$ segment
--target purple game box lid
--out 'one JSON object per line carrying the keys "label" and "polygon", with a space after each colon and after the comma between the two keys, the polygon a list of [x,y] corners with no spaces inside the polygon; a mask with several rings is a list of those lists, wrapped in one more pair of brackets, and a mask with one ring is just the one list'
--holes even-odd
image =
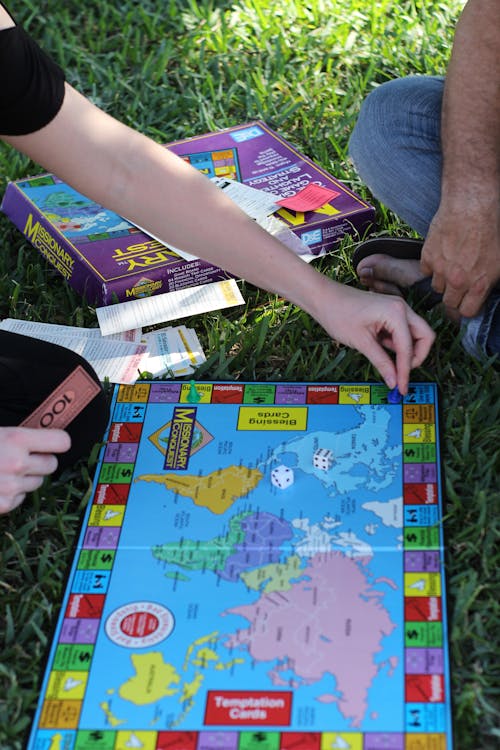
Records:
{"label": "purple game box lid", "polygon": [[[171,291],[232,277],[228,272],[200,258],[188,261],[123,218],[85,197],[53,175],[48,174],[8,183],[1,209],[70,284],[92,303],[103,304]],[[293,195],[311,182],[333,190],[335,195],[329,202],[313,211],[301,212],[282,208],[275,214],[302,240],[313,256],[330,252],[345,234],[364,235],[374,221],[374,209],[341,182],[314,163],[261,121],[254,121],[216,132],[166,144],[167,148],[209,177],[226,177],[285,198]],[[203,247],[198,254],[203,257]]]}

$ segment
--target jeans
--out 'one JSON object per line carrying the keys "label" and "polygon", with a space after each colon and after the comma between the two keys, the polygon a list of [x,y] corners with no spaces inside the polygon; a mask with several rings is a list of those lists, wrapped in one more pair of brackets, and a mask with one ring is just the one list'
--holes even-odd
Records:
{"label": "jeans", "polygon": [[[438,208],[440,200],[442,159],[440,133],[444,77],[411,76],[390,81],[373,90],[364,101],[349,143],[349,152],[357,172],[376,198],[389,208],[420,234],[425,237],[432,219]],[[479,314],[473,318],[462,318],[463,346],[470,354],[478,358],[500,353],[500,286],[496,286],[490,294]]]}

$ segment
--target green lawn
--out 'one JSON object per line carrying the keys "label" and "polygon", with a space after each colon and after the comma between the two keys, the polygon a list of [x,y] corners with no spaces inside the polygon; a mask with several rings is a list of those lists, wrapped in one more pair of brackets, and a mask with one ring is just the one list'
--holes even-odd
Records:
{"label": "green lawn", "polygon": [[[69,81],[112,114],[163,143],[260,117],[364,197],[371,198],[347,162],[346,147],[361,101],[375,83],[409,73],[444,74],[455,22],[463,3],[452,0],[316,0],[310,2],[265,0],[146,0],[20,1],[11,9],[66,70]],[[478,363],[464,355],[454,329],[435,311],[427,317],[438,332],[438,340],[424,367],[414,373],[414,380],[437,380],[442,393],[442,446],[445,490],[451,662],[456,746],[461,750],[487,750],[498,746],[499,676],[498,532],[500,441],[499,418],[500,390],[498,365],[492,362]],[[72,549],[90,484],[88,464],[81,462],[63,481],[48,483],[16,512],[0,519],[1,618],[0,623],[0,748],[18,750],[37,699],[44,654],[56,619]],[[339,347],[303,312],[282,300],[243,284],[246,307],[186,321],[197,330],[209,359],[197,376],[201,379],[363,380],[377,378],[369,364],[358,354]],[[95,313],[43,263],[3,215],[0,219],[0,315],[79,325],[96,325]],[[349,260],[351,247],[347,241],[335,255],[321,261],[322,271],[346,283],[356,283]],[[26,159],[1,146],[0,171],[3,181],[41,171]],[[377,206],[380,229],[407,232],[397,219]]]}

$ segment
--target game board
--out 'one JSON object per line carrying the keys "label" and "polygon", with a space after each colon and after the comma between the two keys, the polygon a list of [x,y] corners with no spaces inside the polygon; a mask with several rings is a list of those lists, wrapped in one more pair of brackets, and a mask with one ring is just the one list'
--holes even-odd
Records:
{"label": "game board", "polygon": [[70,574],[27,748],[37,750],[450,750],[452,746],[443,548],[437,391],[433,383],[412,384],[404,400],[389,404],[387,387],[378,384],[189,382],[167,381],[121,386],[114,393],[110,426]]}
{"label": "game board", "polygon": [[207,151],[190,154],[184,154],[181,158],[196,168],[196,169],[210,178],[215,177],[223,177],[235,180],[241,181],[241,172],[239,166],[237,148],[227,148],[216,151]]}

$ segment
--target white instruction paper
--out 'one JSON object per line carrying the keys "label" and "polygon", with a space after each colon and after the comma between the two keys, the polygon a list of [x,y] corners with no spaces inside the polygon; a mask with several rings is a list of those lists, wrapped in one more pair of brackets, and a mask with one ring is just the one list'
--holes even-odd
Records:
{"label": "white instruction paper", "polygon": [[192,287],[185,289],[97,308],[96,312],[101,332],[105,336],[126,330],[153,325],[163,322],[205,313],[211,311],[244,304],[244,300],[234,279],[231,279]]}
{"label": "white instruction paper", "polygon": [[83,357],[93,368],[101,381],[108,379],[111,383],[134,384],[147,359],[147,345],[117,337],[105,338],[101,336],[99,329],[89,329],[13,319],[4,319],[0,324],[0,329],[23,335],[32,337],[67,348]]}

